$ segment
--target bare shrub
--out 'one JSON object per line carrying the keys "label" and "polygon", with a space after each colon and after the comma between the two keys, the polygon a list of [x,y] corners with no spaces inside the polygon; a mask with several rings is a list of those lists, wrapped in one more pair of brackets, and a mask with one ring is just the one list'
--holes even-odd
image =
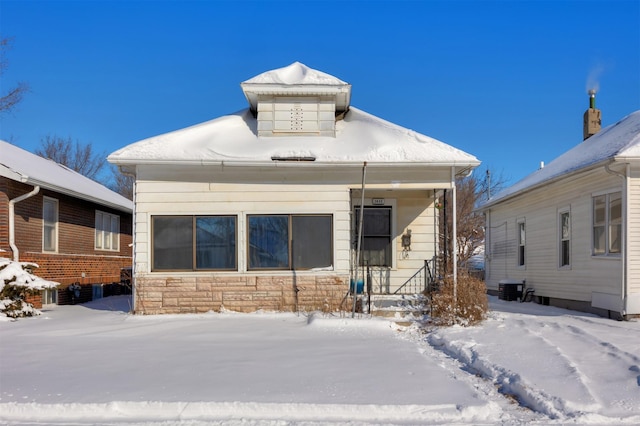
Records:
{"label": "bare shrub", "polygon": [[488,301],[486,293],[485,282],[467,274],[458,277],[455,307],[453,301],[453,280],[447,277],[438,290],[432,294],[432,309],[431,316],[435,323],[439,325],[456,325],[468,326],[476,324],[482,321],[486,316],[488,309]]}

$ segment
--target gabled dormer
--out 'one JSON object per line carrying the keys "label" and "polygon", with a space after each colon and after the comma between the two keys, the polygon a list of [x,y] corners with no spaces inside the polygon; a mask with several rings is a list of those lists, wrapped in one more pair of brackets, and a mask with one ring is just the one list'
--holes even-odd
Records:
{"label": "gabled dormer", "polygon": [[335,122],[342,118],[349,107],[351,91],[351,85],[323,72],[311,69],[298,61],[286,67],[269,71],[241,83],[242,89],[250,105],[250,110],[257,119],[257,128],[258,136],[309,136],[314,135],[335,137]]}

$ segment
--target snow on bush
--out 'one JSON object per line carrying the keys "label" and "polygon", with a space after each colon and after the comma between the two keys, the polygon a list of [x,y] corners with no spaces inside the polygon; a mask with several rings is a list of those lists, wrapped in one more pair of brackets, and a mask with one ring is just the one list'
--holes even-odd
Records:
{"label": "snow on bush", "polygon": [[59,283],[48,281],[34,275],[33,270],[38,268],[38,264],[26,262],[16,262],[6,258],[0,258],[0,312],[9,317],[14,318],[38,315],[41,313],[30,303],[26,302],[26,296],[34,294],[46,289],[52,289],[57,287]]}

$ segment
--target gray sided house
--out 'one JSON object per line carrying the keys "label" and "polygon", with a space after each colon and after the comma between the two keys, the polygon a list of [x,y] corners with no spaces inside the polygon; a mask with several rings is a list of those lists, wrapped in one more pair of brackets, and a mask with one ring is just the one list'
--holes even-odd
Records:
{"label": "gray sided house", "polygon": [[[249,105],[247,109],[190,127],[136,142],[109,155],[109,161],[135,177],[134,285],[135,312],[145,314],[195,312],[226,309],[246,312],[260,310],[337,310],[357,270],[361,278],[366,264],[373,275],[373,292],[384,293],[396,291],[429,261],[431,265],[439,250],[436,199],[445,189],[454,192],[456,176],[470,173],[480,162],[473,156],[431,138],[383,120],[350,105],[352,85],[296,62],[286,67],[266,72],[240,84]],[[360,213],[364,216],[359,255],[356,251]]]}
{"label": "gray sided house", "polygon": [[541,303],[590,312],[614,318],[626,318],[640,315],[640,111],[635,112],[603,130],[589,129],[593,122],[599,122],[600,111],[596,110],[592,95],[592,104],[585,114],[585,140],[550,163],[494,197],[479,208],[486,216],[486,282],[489,290],[498,291],[501,282],[525,282],[526,288],[534,290],[534,299]]}

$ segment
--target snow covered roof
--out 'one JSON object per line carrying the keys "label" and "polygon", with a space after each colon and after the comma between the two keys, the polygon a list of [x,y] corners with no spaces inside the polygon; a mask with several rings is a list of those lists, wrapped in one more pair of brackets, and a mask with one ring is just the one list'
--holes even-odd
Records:
{"label": "snow covered roof", "polygon": [[336,100],[336,112],[342,112],[347,110],[350,103],[351,85],[335,77],[320,71],[312,69],[299,62],[295,62],[288,66],[263,73],[241,83],[241,87],[250,105],[252,111],[257,111],[258,95],[316,96],[331,96]]}
{"label": "snow covered roof", "polygon": [[7,142],[0,140],[0,175],[13,180],[47,189],[129,213],[133,211],[133,203],[128,199],[100,184],[62,165],[29,152]]}
{"label": "snow covered roof", "polygon": [[175,164],[228,164],[265,165],[274,164],[273,157],[315,158],[314,162],[305,162],[305,167],[315,164],[348,165],[376,164],[405,166],[411,164],[426,166],[454,166],[462,168],[475,167],[481,163],[475,157],[440,141],[381,119],[352,106],[343,119],[336,122],[336,137],[310,136],[283,136],[257,137],[257,121],[248,109],[186,128],[146,139],[125,147],[109,155],[108,160],[116,164],[170,163]]}
{"label": "snow covered roof", "polygon": [[530,189],[542,185],[568,174],[595,166],[607,161],[627,162],[640,160],[640,110],[630,114],[618,122],[605,128],[555,159],[547,165],[524,178],[510,187],[498,193],[479,208],[483,209]]}

